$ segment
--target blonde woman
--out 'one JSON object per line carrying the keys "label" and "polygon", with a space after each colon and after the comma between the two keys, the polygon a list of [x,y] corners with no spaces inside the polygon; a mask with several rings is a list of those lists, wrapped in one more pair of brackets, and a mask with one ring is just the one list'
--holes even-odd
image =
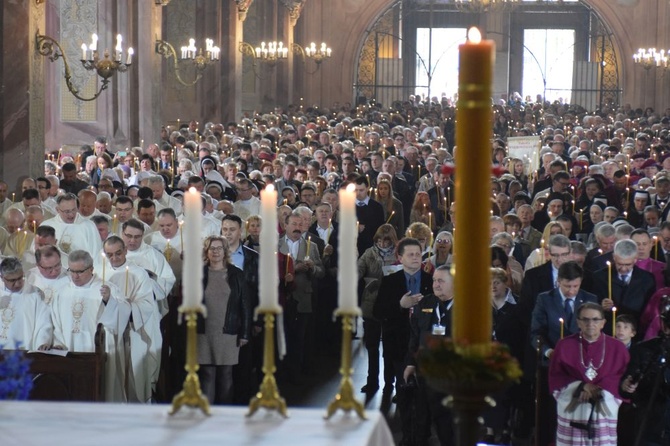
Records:
{"label": "blonde woman", "polygon": [[397,238],[401,238],[405,228],[405,224],[402,203],[396,198],[394,196],[391,182],[385,179],[383,179],[378,182],[375,196],[375,200],[381,204],[384,209],[384,221],[391,225],[395,228]]}
{"label": "blonde woman", "polygon": [[531,252],[526,261],[524,269],[526,271],[531,268],[539,266],[549,260],[548,252],[547,250],[549,238],[553,235],[559,234],[564,235],[563,229],[559,222],[554,221],[548,223],[545,227],[542,233],[542,240],[544,241],[544,245],[537,249]]}

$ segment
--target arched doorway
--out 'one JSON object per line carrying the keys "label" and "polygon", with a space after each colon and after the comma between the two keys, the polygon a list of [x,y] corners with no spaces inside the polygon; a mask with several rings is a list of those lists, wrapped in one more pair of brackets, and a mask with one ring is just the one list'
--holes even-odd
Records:
{"label": "arched doorway", "polygon": [[[514,92],[523,92],[524,96],[554,98],[558,94],[590,110],[600,109],[605,105],[617,105],[622,102],[621,69],[612,32],[594,9],[582,1],[555,3],[525,3],[508,10],[478,13],[464,12],[448,0],[397,0],[381,13],[366,32],[357,61],[354,83],[354,90],[357,101],[373,99],[384,104],[407,98],[411,93],[426,96],[452,96],[457,89],[454,81],[457,71],[456,48],[465,39],[465,29],[474,24],[486,28],[488,37],[496,40],[498,49],[494,93],[496,99],[507,98]],[[524,32],[546,29],[550,35],[557,30],[572,30],[575,39],[565,48],[573,66],[568,75],[571,81],[567,93],[564,85],[552,85],[551,70],[562,61],[533,58]],[[538,90],[524,92],[524,61],[536,64],[544,85]]]}

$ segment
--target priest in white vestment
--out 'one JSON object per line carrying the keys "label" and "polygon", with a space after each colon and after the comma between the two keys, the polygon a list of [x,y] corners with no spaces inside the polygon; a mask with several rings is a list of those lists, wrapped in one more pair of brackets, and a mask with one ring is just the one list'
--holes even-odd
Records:
{"label": "priest in white vestment", "polygon": [[27,271],[26,278],[26,283],[36,287],[42,291],[45,304],[51,305],[54,295],[63,287],[69,283],[69,279],[62,266],[61,253],[54,245],[48,245],[38,248],[35,252],[36,266]]}
{"label": "priest in white vestment", "polygon": [[25,283],[25,275],[20,261],[14,257],[9,257],[0,262],[0,274],[3,284],[3,288],[0,292],[0,348],[9,349],[19,348],[25,350],[48,350],[52,344],[53,328],[49,308],[43,301],[42,291]]}
{"label": "priest in white vestment", "polygon": [[154,175],[148,179],[148,186],[152,189],[154,201],[157,211],[167,208],[174,210],[175,214],[178,215],[182,214],[182,203],[176,198],[165,193],[165,183],[163,177],[159,175]]}
{"label": "priest in white vestment", "polygon": [[94,258],[99,255],[102,248],[102,242],[95,224],[79,215],[77,208],[77,197],[73,194],[69,193],[58,197],[57,206],[58,216],[43,222],[42,225],[50,226],[54,228],[58,242],[58,246],[63,252],[68,253],[80,249],[86,251]]}
{"label": "priest in white vestment", "polygon": [[105,254],[111,265],[111,271],[105,271],[108,276],[108,281],[117,286],[131,305],[131,314],[129,328],[126,332],[128,336],[126,358],[129,363],[129,370],[126,390],[129,402],[151,402],[152,391],[158,378],[161,354],[162,336],[160,330],[160,316],[154,298],[150,277],[145,270],[127,261],[127,251],[123,240],[116,236],[112,236],[104,242]]}
{"label": "priest in white vestment", "polygon": [[131,311],[131,306],[117,286],[95,275],[91,256],[86,251],[76,250],[69,257],[69,272],[71,280],[55,294],[51,307],[54,330],[54,348],[77,352],[95,352],[95,335],[98,324],[103,324],[106,334],[106,347],[107,359],[105,366],[105,401],[127,402],[125,390],[125,358],[123,340],[123,335],[128,324]]}
{"label": "priest in white vestment", "polygon": [[167,297],[170,293],[176,281],[176,277],[170,265],[163,254],[155,248],[142,242],[144,231],[144,224],[140,221],[135,219],[131,219],[123,224],[121,237],[126,245],[128,261],[146,270],[153,280],[151,281],[156,301],[161,317],[166,315],[168,311]]}

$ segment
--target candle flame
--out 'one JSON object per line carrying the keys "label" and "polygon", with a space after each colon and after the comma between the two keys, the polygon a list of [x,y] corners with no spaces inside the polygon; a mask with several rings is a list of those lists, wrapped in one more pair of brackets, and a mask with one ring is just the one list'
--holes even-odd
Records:
{"label": "candle flame", "polygon": [[617,310],[618,309],[614,306],[613,308],[612,306],[612,312],[616,312]]}
{"label": "candle flame", "polygon": [[196,194],[197,192],[196,188],[194,187],[190,187],[192,188],[189,188],[188,192],[191,194]]}
{"label": "candle flame", "polygon": [[471,27],[468,31],[467,36],[467,40],[472,43],[475,44],[479,44],[481,41],[481,33],[478,29],[477,27]]}
{"label": "candle flame", "polygon": [[347,192],[351,193],[355,192],[355,185],[352,183],[350,183],[346,188]]}
{"label": "candle flame", "polygon": [[609,268],[611,265],[610,261],[607,261],[606,264]]}
{"label": "candle flame", "polygon": [[274,186],[273,184],[268,184],[265,188],[266,191],[269,192],[274,192],[275,187]]}
{"label": "candle flame", "polygon": [[559,318],[559,322],[562,323],[564,322],[564,319],[563,318]]}

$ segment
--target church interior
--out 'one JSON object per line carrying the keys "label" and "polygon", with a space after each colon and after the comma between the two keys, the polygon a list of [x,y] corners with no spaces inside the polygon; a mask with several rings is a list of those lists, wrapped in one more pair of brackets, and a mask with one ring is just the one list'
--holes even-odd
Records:
{"label": "church interior", "polygon": [[[371,103],[384,107],[413,98],[453,105],[458,97],[458,46],[465,41],[465,31],[475,25],[496,44],[491,103],[532,102],[541,97],[549,102],[577,104],[590,113],[623,108],[650,108],[670,118],[670,0],[94,0],[5,0],[0,3],[0,86],[0,127],[4,128],[0,159],[0,177],[9,187],[9,193],[20,194],[23,179],[43,176],[45,156],[59,152],[75,154],[101,134],[112,153],[161,142],[161,132],[195,122],[195,134],[208,123],[236,124],[270,113],[286,114],[306,112],[336,117],[339,110],[353,110]],[[308,384],[288,382],[281,392],[296,407],[324,408],[340,384],[338,351],[325,357]],[[395,401],[381,391],[366,398],[366,411],[380,411],[389,423],[395,441],[400,443],[401,420],[395,416]],[[362,320],[354,332],[354,392],[366,384],[367,355],[362,340]]]}

